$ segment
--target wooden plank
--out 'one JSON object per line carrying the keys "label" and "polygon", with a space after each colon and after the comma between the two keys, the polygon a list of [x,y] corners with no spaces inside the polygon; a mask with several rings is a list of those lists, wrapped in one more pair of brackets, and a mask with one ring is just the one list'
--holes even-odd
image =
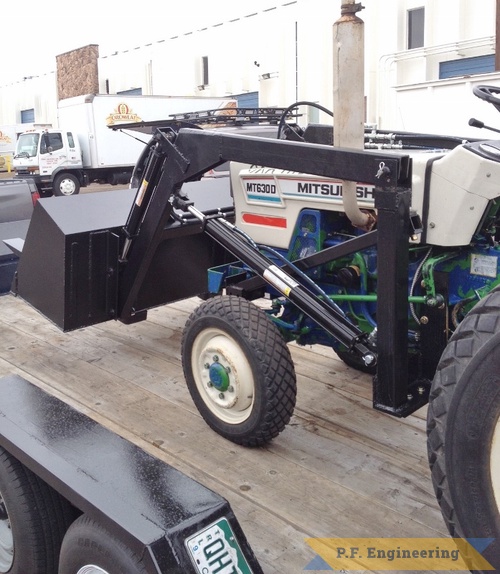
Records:
{"label": "wooden plank", "polygon": [[112,322],[64,334],[18,298],[0,297],[0,374],[15,372],[54,394],[224,496],[228,499],[265,571],[271,573],[300,573],[315,556],[303,540],[308,537],[401,536],[433,537],[445,535],[445,527],[433,495],[425,448],[425,426],[422,415],[399,420],[371,409],[371,382],[368,376],[353,371],[323,349],[292,347],[298,378],[299,393],[296,411],[288,428],[267,447],[248,450],[224,440],[209,429],[194,407],[183,379],[180,355],[181,330],[190,312],[200,303],[195,299],[152,310],[147,321],[128,326]]}

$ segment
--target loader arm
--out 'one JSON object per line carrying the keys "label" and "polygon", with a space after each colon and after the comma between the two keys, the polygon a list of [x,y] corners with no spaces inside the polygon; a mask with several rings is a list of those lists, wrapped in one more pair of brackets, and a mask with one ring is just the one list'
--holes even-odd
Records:
{"label": "loader arm", "polygon": [[[145,278],[152,259],[158,246],[168,229],[167,224],[172,214],[174,197],[178,197],[183,183],[198,179],[209,170],[227,161],[234,161],[346,180],[367,182],[387,190],[409,188],[411,179],[411,163],[409,157],[404,155],[384,154],[347,149],[334,148],[330,146],[227,134],[188,128],[183,128],[177,133],[172,130],[157,132],[148,145],[151,151],[142,171],[143,175],[136,198],[124,230],[133,245],[123,266],[120,284],[118,317],[125,322],[136,314],[135,300]],[[153,176],[150,181],[145,177]],[[384,169],[381,176],[381,165]]]}
{"label": "loader arm", "polygon": [[[406,283],[408,274],[408,240],[413,230],[410,224],[411,178],[411,159],[406,155],[338,148],[317,144],[265,139],[182,127],[178,132],[158,130],[149,144],[150,150],[144,165],[139,171],[142,175],[137,196],[124,229],[127,247],[124,252],[119,289],[118,319],[126,323],[145,318],[146,311],[136,308],[136,302],[158,247],[170,232],[174,206],[189,208],[189,202],[182,195],[182,184],[201,178],[204,173],[228,160],[344,180],[365,182],[376,186],[375,205],[378,211],[378,228],[376,235],[381,262],[379,272],[379,304],[385,310],[378,329],[378,373],[374,380],[373,400],[375,408],[400,416],[406,416],[427,402],[428,388],[417,394],[408,383],[407,332],[408,328]],[[367,348],[363,334],[344,317],[315,296],[303,290],[291,279],[284,279],[289,288],[281,292],[320,325],[348,347],[355,350],[367,364],[373,364],[377,359],[372,350]],[[200,215],[199,230],[214,239],[234,255],[252,266],[255,273],[272,283],[275,277],[269,281],[269,262],[236,234],[231,234],[222,222]],[[375,238],[367,233],[369,244]]]}

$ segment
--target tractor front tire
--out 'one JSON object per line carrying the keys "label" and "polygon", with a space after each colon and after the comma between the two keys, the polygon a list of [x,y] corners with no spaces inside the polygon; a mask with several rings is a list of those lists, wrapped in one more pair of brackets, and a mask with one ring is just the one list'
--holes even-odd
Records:
{"label": "tractor front tire", "polygon": [[[443,354],[434,379],[429,402],[427,427],[429,459],[433,483],[439,505],[451,536],[468,539],[475,538],[491,538],[495,540],[481,553],[496,570],[500,569],[500,328],[500,290],[495,290],[476,305],[464,319],[455,332]],[[470,564],[471,571],[482,572],[480,568]]]}
{"label": "tractor front tire", "polygon": [[263,311],[244,299],[233,296],[217,296],[203,303],[189,318],[184,331],[182,346],[182,358],[185,377],[190,393],[197,408],[209,426],[219,434],[235,443],[246,446],[261,446],[277,436],[289,422],[295,406],[296,396],[296,378],[292,359],[288,348],[278,329]]}

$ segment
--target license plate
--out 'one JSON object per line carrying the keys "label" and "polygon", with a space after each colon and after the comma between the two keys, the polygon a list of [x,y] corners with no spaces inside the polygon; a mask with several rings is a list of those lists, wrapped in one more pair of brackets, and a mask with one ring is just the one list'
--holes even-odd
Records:
{"label": "license plate", "polygon": [[195,568],[199,574],[252,574],[252,571],[243,554],[229,523],[225,517],[218,520],[218,521],[185,540],[185,544]]}

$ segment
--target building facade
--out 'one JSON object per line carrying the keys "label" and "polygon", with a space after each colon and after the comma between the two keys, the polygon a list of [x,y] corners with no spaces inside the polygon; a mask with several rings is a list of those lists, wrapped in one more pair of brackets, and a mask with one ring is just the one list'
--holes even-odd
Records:
{"label": "building facade", "polygon": [[[286,106],[298,101],[312,101],[332,109],[333,61],[333,24],[340,16],[341,0],[269,0],[269,8],[253,13],[243,6],[241,17],[225,21],[223,15],[203,28],[183,31],[178,34],[119,52],[100,54],[98,46],[87,46],[56,57],[56,69],[43,75],[0,86],[0,125],[35,122],[57,124],[57,99],[94,91],[105,94],[132,93],[148,95],[236,97],[242,106]],[[418,131],[480,137],[479,133],[468,125],[469,118],[474,115],[488,124],[499,125],[496,110],[473,96],[472,87],[478,84],[500,85],[500,72],[495,71],[495,46],[496,0],[365,0],[365,8],[357,15],[365,22],[365,73],[366,121],[385,129]],[[323,117],[315,110],[307,112],[304,120],[323,121]]]}

